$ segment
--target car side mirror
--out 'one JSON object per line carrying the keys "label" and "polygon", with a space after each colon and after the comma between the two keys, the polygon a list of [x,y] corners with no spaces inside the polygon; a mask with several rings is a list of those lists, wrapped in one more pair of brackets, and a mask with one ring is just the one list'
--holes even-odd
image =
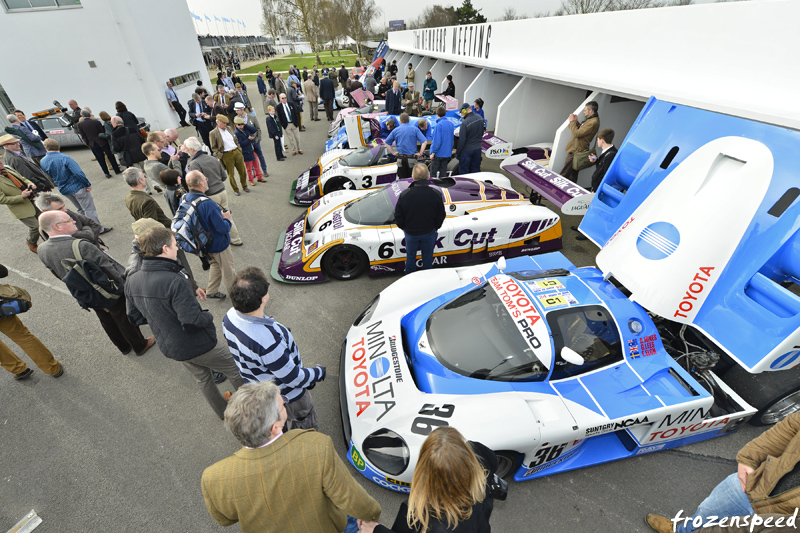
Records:
{"label": "car side mirror", "polygon": [[496,265],[500,273],[503,273],[507,267],[506,260],[504,256],[501,256],[497,262]]}
{"label": "car side mirror", "polygon": [[560,353],[562,359],[567,362],[571,364],[579,366],[584,364],[585,362],[584,358],[574,350],[564,345]]}

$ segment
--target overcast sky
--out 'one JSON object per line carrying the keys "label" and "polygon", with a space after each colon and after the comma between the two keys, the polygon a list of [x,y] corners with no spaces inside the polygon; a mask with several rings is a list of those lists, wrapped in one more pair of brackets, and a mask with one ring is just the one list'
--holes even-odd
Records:
{"label": "overcast sky", "polygon": [[[228,34],[242,34],[241,26],[227,25],[229,31],[225,32],[225,24],[214,22],[214,16],[238,19],[245,23],[244,34],[251,35],[260,35],[261,13],[261,5],[259,0],[187,0],[190,10],[202,18],[203,22],[196,22],[196,27],[202,35],[208,32],[217,35],[217,24],[219,33]],[[507,7],[514,7],[518,13],[531,15],[538,12],[553,11],[561,4],[561,0],[472,0],[472,5],[491,21],[499,18]],[[388,23],[389,20],[407,20],[417,17],[427,5],[438,3],[444,6],[461,6],[462,0],[451,1],[407,0],[398,1],[376,0],[378,7],[383,10],[382,18]],[[707,3],[714,0],[695,0],[695,3]],[[206,23],[205,14],[212,19],[212,23]]]}

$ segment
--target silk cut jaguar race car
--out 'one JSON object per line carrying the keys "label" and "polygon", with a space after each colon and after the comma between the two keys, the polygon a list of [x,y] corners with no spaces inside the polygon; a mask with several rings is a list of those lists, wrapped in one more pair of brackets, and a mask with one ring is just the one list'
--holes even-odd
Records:
{"label": "silk cut jaguar race car", "polygon": [[[795,154],[789,147],[800,143],[799,132],[651,99],[638,117],[588,207],[579,229],[601,247],[595,267],[577,268],[558,252],[487,264],[417,272],[400,279],[379,294],[355,320],[343,344],[340,361],[341,414],[351,464],[369,479],[393,491],[408,492],[421,444],[436,427],[450,426],[496,450],[503,473],[521,481],[681,446],[729,434],[748,421],[757,425],[771,424],[800,409],[800,191],[796,185]],[[576,195],[564,205],[589,195],[563,190],[554,175],[522,154],[508,159],[506,169],[533,184],[550,185],[549,195]]]}
{"label": "silk cut jaguar race car", "polygon": [[337,149],[323,153],[316,164],[302,174],[295,182],[289,203],[306,206],[312,204],[323,195],[339,190],[368,189],[388,184],[396,180],[397,166],[386,145],[363,147],[355,149]]}
{"label": "silk cut jaguar race car", "polygon": [[[354,190],[338,191],[324,196],[293,222],[280,238],[272,276],[281,281],[294,282],[327,281],[329,277],[342,280],[355,278],[366,272],[377,274],[403,271],[406,258],[404,232],[394,224],[395,206],[400,195],[413,180],[404,178],[375,191]],[[439,230],[434,253],[434,266],[444,266],[490,259],[502,256],[510,257],[560,249],[562,233],[559,216],[543,206],[532,205],[527,198],[511,189],[509,179],[497,173],[474,173],[468,177],[450,177],[431,181],[431,186],[442,194],[447,217]]]}

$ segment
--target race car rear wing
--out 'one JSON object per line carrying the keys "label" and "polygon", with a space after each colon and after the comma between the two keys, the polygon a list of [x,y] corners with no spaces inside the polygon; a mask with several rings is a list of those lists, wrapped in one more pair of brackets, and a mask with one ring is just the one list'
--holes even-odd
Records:
{"label": "race car rear wing", "polygon": [[797,285],[800,274],[800,192],[796,177],[796,147],[800,145],[800,132],[712,112],[649,99],[621,146],[582,222],[579,229],[602,247],[596,263],[606,276],[613,276],[631,292],[631,298],[651,312],[667,319],[696,327],[750,372],[788,369],[800,364],[800,297],[784,285]]}

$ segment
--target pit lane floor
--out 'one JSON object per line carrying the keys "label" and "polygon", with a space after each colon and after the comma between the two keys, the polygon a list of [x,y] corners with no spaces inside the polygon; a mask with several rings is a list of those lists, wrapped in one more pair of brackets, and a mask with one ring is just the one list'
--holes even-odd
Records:
{"label": "pit lane floor", "polygon": [[[166,531],[171,532],[221,531],[206,511],[199,486],[203,468],[230,455],[240,447],[207,405],[191,376],[178,363],[164,358],[156,347],[142,357],[120,355],[103,333],[94,314],[83,311],[24,244],[26,228],[0,207],[2,261],[12,272],[3,282],[22,286],[33,294],[34,308],[20,317],[65,365],[65,375],[56,380],[37,370],[28,381],[15,382],[7,372],[0,372],[0,531],[5,531],[33,508],[43,517],[37,533]],[[642,518],[648,512],[673,513],[681,508],[688,515],[719,481],[736,469],[735,452],[761,431],[748,425],[737,434],[686,447],[522,483],[511,483],[508,501],[496,503],[491,525],[496,532],[539,531],[557,533],[622,532],[649,531]],[[273,283],[267,311],[293,330],[305,364],[326,364],[330,376],[313,391],[322,431],[332,436],[342,459],[346,461],[339,414],[338,360],[341,343],[354,317],[397,276],[373,278],[365,276],[357,280],[308,285]],[[277,163],[269,140],[263,143],[270,177],[248,194],[230,198],[232,212],[246,244],[233,250],[237,268],[255,264],[269,272],[279,236],[302,209],[287,202],[290,184],[320,156],[329,123],[312,121],[300,136],[305,154]],[[116,229],[103,237],[116,260],[126,264],[132,237],[131,218],[123,203],[129,189],[118,175],[106,180],[87,148],[64,151],[77,160],[94,185],[92,190],[102,222]],[[578,223],[577,217],[563,217],[565,255],[578,266],[594,264],[595,245],[577,240],[569,227]],[[403,497],[374,485],[348,465],[349,472],[382,504],[382,523],[391,524]],[[221,338],[221,321],[230,303],[216,300],[202,304],[214,314]],[[201,287],[208,280],[197,259],[189,259]],[[497,161],[484,160],[483,170],[498,169]],[[181,129],[181,139],[195,133],[189,128]],[[164,211],[169,212],[163,197],[155,194]]]}

